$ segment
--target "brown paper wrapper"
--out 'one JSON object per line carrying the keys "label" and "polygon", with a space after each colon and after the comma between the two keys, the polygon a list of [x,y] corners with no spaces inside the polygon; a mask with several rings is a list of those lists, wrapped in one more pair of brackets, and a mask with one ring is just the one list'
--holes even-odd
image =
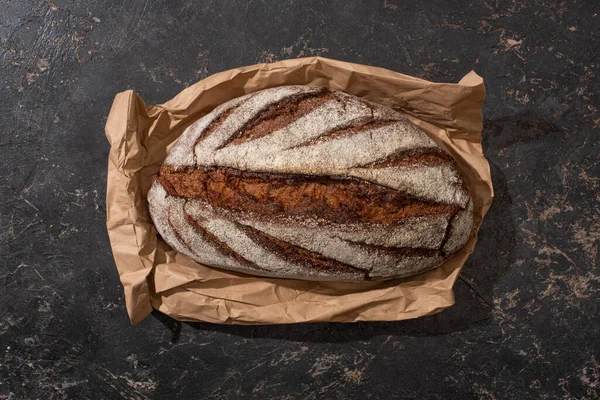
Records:
{"label": "brown paper wrapper", "polygon": [[108,168],[107,191],[107,226],[113,253],[125,294],[126,305],[132,323],[140,322],[154,308],[178,320],[236,324],[274,324],[325,321],[349,322],[402,320],[436,313],[454,303],[452,287],[476,242],[476,232],[463,249],[439,268],[413,277],[381,282],[321,282],[257,277],[215,269],[194,262],[171,249],[157,234],[148,212],[146,194],[170,147],[186,127],[218,105],[236,97],[270,87],[294,84],[321,86],[350,93],[403,112],[456,158],[474,199],[477,230],[492,201],[493,191],[489,167],[481,148],[482,108],[485,92],[482,78],[472,71],[457,84],[433,83],[384,69],[317,57],[311,57],[238,68],[213,75],[184,90],[171,100],[161,105],[148,105],[133,91],[122,92],[116,96],[106,123],[106,135],[111,145]]}

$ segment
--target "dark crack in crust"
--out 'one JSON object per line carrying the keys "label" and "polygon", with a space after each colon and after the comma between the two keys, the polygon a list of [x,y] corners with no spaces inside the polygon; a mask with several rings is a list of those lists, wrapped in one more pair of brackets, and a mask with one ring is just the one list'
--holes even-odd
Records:
{"label": "dark crack in crust", "polygon": [[418,199],[411,195],[373,183],[353,178],[247,172],[225,167],[189,168],[181,170],[166,166],[162,166],[158,179],[169,195],[187,199],[197,199],[205,201],[218,208],[223,208],[234,211],[245,211],[260,215],[269,215],[321,219],[336,223],[370,223],[383,224],[396,222],[411,217],[433,216],[454,214],[459,210],[459,206]]}
{"label": "dark crack in crust", "polygon": [[217,150],[224,148],[230,145],[238,145],[245,142],[269,135],[269,134],[290,124],[296,120],[309,113],[324,103],[335,98],[332,92],[325,88],[322,88],[315,92],[297,94],[264,108],[253,118],[247,122],[234,134],[226,141],[217,148]]}
{"label": "dark crack in crust", "polygon": [[355,134],[360,131],[370,130],[390,125],[399,122],[396,120],[385,120],[375,119],[372,117],[368,117],[353,121],[342,127],[328,131],[317,137],[292,147],[291,148],[297,148],[309,146],[334,139]]}
{"label": "dark crack in crust", "polygon": [[[197,233],[201,235],[203,239],[212,245],[216,249],[226,256],[233,258],[251,270],[262,271],[268,271],[243,257],[224,242],[204,228],[199,221],[186,212],[184,207],[183,211],[186,221],[195,229]],[[177,231],[174,229],[175,233],[180,237]]]}
{"label": "dark crack in crust", "polygon": [[353,246],[359,247],[359,248],[370,251],[374,251],[385,254],[398,257],[432,257],[442,255],[441,249],[432,249],[413,247],[393,247],[369,244],[362,242],[358,242],[347,240],[345,242]]}
{"label": "dark crack in crust", "polygon": [[433,147],[425,147],[419,148],[405,150],[401,150],[382,159],[361,166],[361,168],[375,168],[398,167],[409,167],[432,166],[447,164],[451,164],[455,165],[455,161],[451,155],[442,149]]}
{"label": "dark crack in crust", "polygon": [[289,243],[276,238],[252,227],[238,223],[236,224],[251,240],[275,254],[290,262],[300,265],[306,268],[310,268],[333,275],[347,273],[352,273],[364,275],[368,273],[368,270],[355,267],[324,256],[320,254]]}

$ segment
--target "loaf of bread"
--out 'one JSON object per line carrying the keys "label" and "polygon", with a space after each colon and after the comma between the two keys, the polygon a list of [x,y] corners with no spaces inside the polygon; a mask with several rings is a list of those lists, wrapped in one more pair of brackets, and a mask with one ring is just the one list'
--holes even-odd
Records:
{"label": "loaf of bread", "polygon": [[473,228],[473,203],[453,158],[403,115],[393,110],[341,92],[306,86],[283,86],[253,93],[224,103],[191,125],[172,147],[148,194],[149,209],[158,232],[173,249],[205,265],[262,276],[316,280],[382,280],[416,274],[439,266],[467,242]]}

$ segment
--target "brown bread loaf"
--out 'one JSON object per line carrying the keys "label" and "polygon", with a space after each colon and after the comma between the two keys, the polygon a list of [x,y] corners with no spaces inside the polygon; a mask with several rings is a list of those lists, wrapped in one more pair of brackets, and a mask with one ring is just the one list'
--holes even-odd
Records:
{"label": "brown bread loaf", "polygon": [[464,245],[471,235],[473,223],[473,203],[452,157],[400,113],[341,92],[306,86],[283,86],[246,95],[223,104],[190,126],[171,149],[148,195],[151,216],[159,233],[175,250],[203,264],[256,275],[317,280],[382,280],[410,275],[437,267]]}

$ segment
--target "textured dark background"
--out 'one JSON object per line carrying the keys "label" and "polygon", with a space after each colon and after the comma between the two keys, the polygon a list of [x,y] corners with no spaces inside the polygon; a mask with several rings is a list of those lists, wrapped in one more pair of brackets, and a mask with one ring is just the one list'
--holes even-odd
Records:
{"label": "textured dark background", "polygon": [[[600,3],[596,1],[362,1],[190,1],[0,0],[0,399],[123,398],[263,398],[270,399],[423,398],[456,399],[598,398],[600,389],[600,278],[598,255],[600,237],[599,92]],[[105,188],[108,145],[102,130],[115,93],[134,88],[149,104],[164,102],[189,85],[211,74],[237,66],[309,55],[318,55],[384,67],[438,82],[456,82],[472,68],[485,78],[488,94],[485,106],[484,149],[492,168],[496,199],[480,233],[480,241],[455,288],[457,305],[435,316],[405,322],[246,327],[180,324],[156,314],[133,327],[129,323],[105,228]]]}

